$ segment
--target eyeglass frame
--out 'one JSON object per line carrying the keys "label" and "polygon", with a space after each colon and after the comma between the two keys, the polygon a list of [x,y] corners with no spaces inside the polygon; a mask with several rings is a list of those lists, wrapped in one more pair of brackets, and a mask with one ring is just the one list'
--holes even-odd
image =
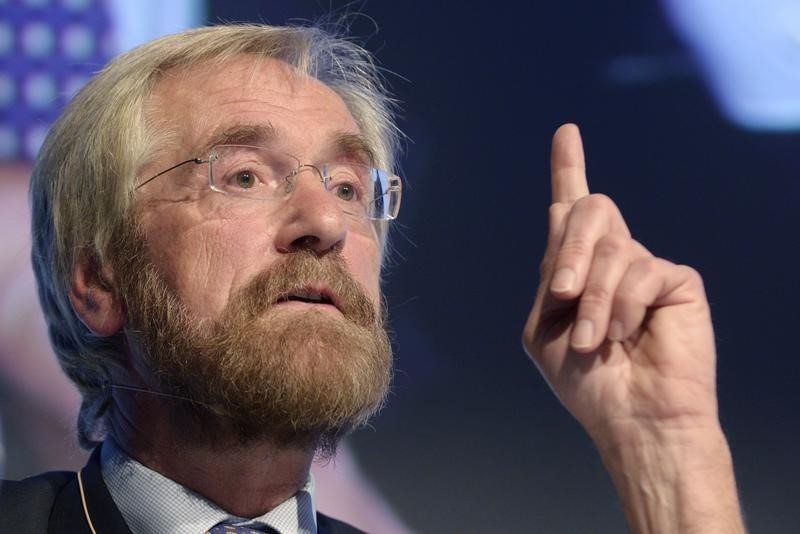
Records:
{"label": "eyeglass frame", "polygon": [[[134,191],[138,190],[159,177],[189,163],[202,164],[209,164],[209,189],[217,193],[228,194],[213,187],[213,182],[211,166],[212,162],[211,155],[216,148],[221,147],[241,146],[274,152],[290,157],[298,162],[298,166],[292,170],[293,174],[287,175],[285,178],[292,176],[297,176],[303,168],[310,168],[315,170],[319,176],[322,183],[325,184],[327,179],[323,172],[318,165],[308,163],[304,164],[296,157],[288,153],[281,152],[266,148],[253,145],[230,145],[222,144],[211,147],[209,151],[209,159],[204,159],[197,157],[191,158],[176,164],[153,175],[135,187]],[[386,194],[393,191],[398,194],[397,206],[393,215],[388,213],[386,217],[379,218],[367,217],[369,220],[378,221],[391,221],[397,219],[402,198],[402,179],[395,174],[368,165],[364,165],[369,169],[383,173],[390,178],[396,179],[397,183],[388,189]]]}

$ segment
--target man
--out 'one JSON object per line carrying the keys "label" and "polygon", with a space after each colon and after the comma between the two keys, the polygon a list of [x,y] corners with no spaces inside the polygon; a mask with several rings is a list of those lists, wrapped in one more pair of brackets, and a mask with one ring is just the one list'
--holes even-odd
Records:
{"label": "man", "polygon": [[[348,526],[314,512],[309,467],[315,454],[331,455],[340,437],[362,424],[382,405],[391,376],[391,355],[381,313],[380,270],[388,225],[400,206],[400,180],[391,173],[397,141],[390,101],[366,51],[314,29],[221,25],[160,39],[115,60],[79,94],[49,135],[32,178],[34,264],[53,346],[64,368],[84,396],[77,431],[84,446],[100,445],[87,466],[76,474],[51,474],[3,487],[2,527],[34,532],[222,532],[242,528],[271,532],[348,532]],[[620,214],[609,198],[588,193],[578,129],[568,124],[555,133],[552,163],[553,185],[549,243],[542,266],[541,283],[522,341],[558,396],[589,432],[615,481],[633,532],[742,532],[729,451],[716,414],[713,335],[701,280],[693,270],[655,258],[631,237]]]}

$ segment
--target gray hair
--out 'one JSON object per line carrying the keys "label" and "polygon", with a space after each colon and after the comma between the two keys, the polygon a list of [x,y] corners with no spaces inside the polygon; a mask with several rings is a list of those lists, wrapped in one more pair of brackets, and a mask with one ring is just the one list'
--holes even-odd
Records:
{"label": "gray hair", "polygon": [[[395,105],[369,52],[332,32],[314,27],[274,27],[263,25],[223,25],[192,30],[155,40],[114,59],[79,92],[49,132],[36,163],[31,182],[33,262],[41,303],[48,325],[51,343],[64,371],[80,390],[83,399],[78,420],[78,439],[85,448],[94,445],[103,431],[103,418],[108,402],[108,385],[111,369],[122,368],[124,356],[117,338],[96,337],[81,321],[70,303],[69,292],[74,267],[80,259],[93,261],[98,269],[113,264],[108,260],[114,252],[115,238],[132,217],[132,193],[139,170],[153,157],[164,133],[144,118],[147,101],[164,71],[210,61],[220,61],[243,54],[279,59],[326,84],[342,98],[375,154],[377,165],[393,172],[399,145],[399,132],[394,121]],[[386,222],[378,226],[379,239],[385,244]]]}

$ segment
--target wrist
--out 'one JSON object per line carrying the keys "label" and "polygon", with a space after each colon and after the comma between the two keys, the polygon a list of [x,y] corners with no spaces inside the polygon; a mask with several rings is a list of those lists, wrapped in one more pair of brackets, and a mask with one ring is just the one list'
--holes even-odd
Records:
{"label": "wrist", "polygon": [[624,450],[650,450],[659,449],[668,450],[678,453],[687,448],[687,452],[700,454],[709,448],[720,447],[727,449],[727,441],[716,416],[677,418],[668,422],[663,421],[653,422],[645,420],[630,419],[588,428],[588,433],[601,455],[615,455]]}
{"label": "wrist", "polygon": [[741,519],[730,451],[727,442],[718,422],[714,421],[707,424],[666,428],[660,426],[636,425],[636,429],[593,437],[620,497],[632,532],[731,533],[745,531]]}

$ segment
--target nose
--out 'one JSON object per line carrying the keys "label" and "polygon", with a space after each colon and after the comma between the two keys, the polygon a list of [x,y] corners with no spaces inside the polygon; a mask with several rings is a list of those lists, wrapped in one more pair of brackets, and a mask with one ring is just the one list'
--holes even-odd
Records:
{"label": "nose", "polygon": [[304,169],[295,177],[293,189],[284,206],[284,218],[276,235],[275,246],[280,253],[296,252],[303,249],[312,251],[319,256],[332,252],[339,252],[344,245],[347,233],[347,220],[336,200],[321,181],[319,173],[314,167]]}

